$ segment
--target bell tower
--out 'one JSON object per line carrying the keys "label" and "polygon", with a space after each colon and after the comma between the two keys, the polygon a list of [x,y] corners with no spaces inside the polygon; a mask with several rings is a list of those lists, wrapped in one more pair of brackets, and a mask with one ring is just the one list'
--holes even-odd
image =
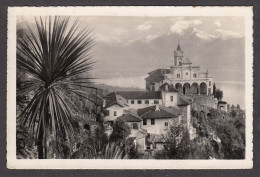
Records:
{"label": "bell tower", "polygon": [[181,66],[182,65],[182,61],[184,54],[184,53],[181,49],[180,45],[179,44],[179,39],[178,42],[177,50],[174,51],[174,66]]}

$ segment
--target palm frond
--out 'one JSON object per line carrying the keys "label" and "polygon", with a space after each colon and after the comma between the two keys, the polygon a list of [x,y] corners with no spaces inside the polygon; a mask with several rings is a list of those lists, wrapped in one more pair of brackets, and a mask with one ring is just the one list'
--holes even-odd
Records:
{"label": "palm frond", "polygon": [[27,91],[35,90],[35,95],[19,117],[24,119],[24,125],[28,129],[36,129],[37,142],[41,142],[46,149],[46,139],[49,133],[52,133],[57,138],[62,135],[64,139],[72,137],[73,133],[74,121],[72,117],[70,108],[64,96],[59,91],[61,88],[66,90],[69,87],[60,87],[60,85],[66,85],[75,90],[79,88],[87,88],[91,82],[92,77],[89,77],[89,73],[92,69],[92,65],[96,62],[91,61],[93,54],[91,54],[91,50],[94,45],[94,40],[91,34],[91,30],[85,28],[81,31],[78,31],[79,27],[77,19],[70,27],[68,17],[44,18],[35,19],[36,31],[29,27],[27,32],[20,33],[17,42],[17,67],[24,71],[31,77],[30,80],[23,81],[24,86],[24,90],[18,90],[18,94],[23,94],[29,92]]}

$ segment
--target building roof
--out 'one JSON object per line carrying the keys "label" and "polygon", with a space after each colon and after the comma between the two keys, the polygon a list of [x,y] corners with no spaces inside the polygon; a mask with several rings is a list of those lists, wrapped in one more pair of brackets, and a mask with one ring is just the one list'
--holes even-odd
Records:
{"label": "building roof", "polygon": [[120,95],[119,95],[115,92],[113,92],[105,96],[106,104],[105,106],[106,108],[116,104],[122,107],[127,106],[128,106],[127,101],[125,98]]}
{"label": "building roof", "polygon": [[119,92],[115,92],[119,95],[120,95],[126,99],[161,99],[161,92],[159,91],[117,91]]}
{"label": "building roof", "polygon": [[158,69],[154,70],[148,73],[150,75],[146,78],[145,79],[145,80],[155,82],[159,82],[165,79],[164,75],[166,74],[170,74],[170,69]]}
{"label": "building roof", "polygon": [[150,75],[163,75],[164,71],[167,75],[168,74],[170,73],[170,69],[164,69],[160,68],[162,69],[156,69],[148,73]]}
{"label": "building roof", "polygon": [[187,99],[183,96],[182,95],[178,95],[177,104],[179,106],[186,106],[191,104],[192,102]]}
{"label": "building roof", "polygon": [[149,76],[145,78],[145,80],[154,82],[158,82],[163,81],[165,77],[162,75],[149,75]]}
{"label": "building roof", "polygon": [[[139,109],[138,112],[139,116],[144,119],[151,118],[159,119],[162,118],[174,118],[181,114],[181,109],[173,107],[169,108],[163,106],[157,105],[154,106],[146,107],[147,108]],[[156,108],[158,106],[159,109],[157,111]]]}
{"label": "building roof", "polygon": [[143,120],[137,115],[129,113],[126,114],[122,114],[124,115],[118,117],[118,118],[122,118],[123,119],[127,122],[139,122]]}
{"label": "building roof", "polygon": [[172,84],[166,83],[164,83],[164,84],[160,86],[159,90],[170,92],[180,92],[176,89],[175,88]]}

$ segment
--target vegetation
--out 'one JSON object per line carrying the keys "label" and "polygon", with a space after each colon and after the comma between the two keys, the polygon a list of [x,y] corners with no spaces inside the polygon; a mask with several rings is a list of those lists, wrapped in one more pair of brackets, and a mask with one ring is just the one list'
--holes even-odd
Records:
{"label": "vegetation", "polygon": [[218,99],[218,101],[221,101],[223,97],[223,91],[219,89],[216,89],[214,97]]}
{"label": "vegetation", "polygon": [[232,114],[232,118],[228,119],[227,120],[222,118],[216,117],[210,120],[209,124],[216,133],[216,135],[220,138],[223,148],[224,158],[227,159],[244,159],[245,157],[245,120],[243,117],[244,113],[240,113],[235,115],[231,113]]}
{"label": "vegetation", "polygon": [[[48,158],[77,159],[81,158],[90,159],[116,159],[139,158],[139,155],[133,142],[128,139],[130,132],[130,128],[123,119],[119,119],[112,125],[113,131],[111,135],[106,134],[108,126],[103,121],[103,111],[100,104],[93,97],[106,94],[109,91],[97,89],[91,81],[90,73],[93,63],[91,60],[91,52],[94,42],[90,30],[85,29],[77,33],[78,25],[76,20],[70,27],[69,22],[69,18],[55,17],[54,19],[50,18],[43,20],[40,18],[35,20],[36,30],[32,28],[28,27],[28,31],[18,30],[17,35],[17,128],[16,132],[17,158],[36,158],[43,159]],[[162,159],[207,159],[211,158],[226,159],[243,159],[245,155],[245,124],[244,113],[238,104],[236,107],[232,104],[230,113],[226,114],[220,111],[212,109],[209,119],[192,110],[192,124],[197,133],[197,138],[191,140],[188,131],[183,129],[182,125],[178,127],[172,127],[167,137],[164,150],[159,151],[155,154],[155,158]],[[222,100],[223,96],[223,91],[217,89],[214,82],[213,89],[213,94],[218,100]],[[120,90],[117,88],[106,87],[110,89]],[[98,87],[104,88],[104,84]],[[177,138],[183,136],[181,140]]]}
{"label": "vegetation", "polygon": [[215,97],[216,91],[216,86],[214,82],[213,87],[213,94]]}
{"label": "vegetation", "polygon": [[115,142],[117,142],[124,143],[124,142],[128,136],[129,134],[130,136],[130,128],[126,123],[124,119],[120,118],[118,118],[115,122],[113,126],[113,131],[110,137],[110,141]]}
{"label": "vegetation", "polygon": [[[32,132],[36,140],[38,155],[38,159],[47,158],[48,146],[48,141],[52,135],[56,142],[64,142],[71,139],[76,125],[70,109],[74,104],[66,95],[72,92],[82,97],[80,89],[89,88],[89,84],[92,78],[86,75],[92,68],[91,54],[90,51],[93,46],[94,41],[90,34],[91,31],[85,29],[77,34],[78,25],[76,20],[71,27],[69,24],[69,18],[57,17],[53,19],[51,17],[43,21],[42,18],[35,20],[36,26],[36,32],[28,26],[28,31],[19,33],[17,44],[17,67],[29,76],[20,82],[24,87],[19,91],[19,95],[23,95],[34,90],[34,96],[18,117],[21,126]],[[84,78],[80,75],[84,73]]]}
{"label": "vegetation", "polygon": [[231,113],[224,113],[223,111],[212,109],[210,111],[211,116],[206,118],[205,116],[200,115],[194,110],[191,111],[192,119],[192,126],[196,129],[197,137],[191,141],[188,132],[184,132],[183,138],[179,144],[176,142],[176,138],[173,136],[169,136],[166,142],[165,149],[157,152],[155,155],[155,158],[160,159],[209,159],[213,158],[220,159],[245,159],[245,125],[244,112],[240,110],[240,114],[236,110],[236,117],[232,116]]}

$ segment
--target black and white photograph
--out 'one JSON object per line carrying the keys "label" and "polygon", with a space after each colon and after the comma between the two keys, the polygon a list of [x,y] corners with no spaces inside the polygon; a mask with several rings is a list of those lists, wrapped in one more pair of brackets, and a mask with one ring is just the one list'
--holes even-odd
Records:
{"label": "black and white photograph", "polygon": [[252,29],[252,8],[248,7],[56,7],[13,7],[8,9],[8,37],[7,136],[7,154],[8,168],[47,168],[134,169],[171,169],[252,168],[252,135],[253,109],[252,105],[253,89],[252,68],[253,64]]}

